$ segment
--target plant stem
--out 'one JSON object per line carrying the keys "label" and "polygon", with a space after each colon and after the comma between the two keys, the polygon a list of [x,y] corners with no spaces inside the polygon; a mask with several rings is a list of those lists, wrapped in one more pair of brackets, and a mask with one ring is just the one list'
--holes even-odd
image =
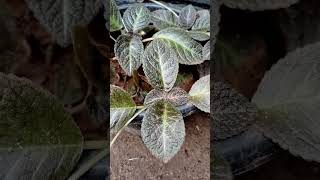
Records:
{"label": "plant stem", "polygon": [[104,140],[88,140],[90,141],[86,141],[85,140],[83,149],[88,150],[96,150],[108,148],[109,144],[108,145],[108,141]]}
{"label": "plant stem", "polygon": [[106,148],[90,159],[77,170],[67,179],[70,180],[77,180],[91,168],[98,162],[102,159],[107,156],[109,152],[109,148]]}
{"label": "plant stem", "polygon": [[137,109],[141,109],[145,108],[145,106],[136,106]]}
{"label": "plant stem", "polygon": [[144,107],[144,108],[140,110],[130,119],[126,122],[124,126],[120,128],[120,129],[116,134],[112,140],[110,144],[110,148],[111,148],[115,141],[118,137],[120,134],[128,124],[132,121],[141,113],[145,110],[146,110],[146,107]]}
{"label": "plant stem", "polygon": [[176,13],[175,11],[174,11],[169,7],[162,3],[155,0],[150,0],[150,1],[155,3],[165,8],[171,12],[177,17],[179,17]]}
{"label": "plant stem", "polygon": [[142,42],[146,42],[154,40],[154,38],[149,38],[142,40]]}

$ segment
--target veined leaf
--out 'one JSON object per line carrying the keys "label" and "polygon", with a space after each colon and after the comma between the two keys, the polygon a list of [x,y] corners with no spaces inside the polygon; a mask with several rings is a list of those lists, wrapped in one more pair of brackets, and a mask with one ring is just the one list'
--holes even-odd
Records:
{"label": "veined leaf", "polygon": [[158,32],[152,36],[156,39],[159,39],[166,43],[169,47],[176,51],[179,63],[184,64],[194,65],[195,64],[199,64],[203,62],[202,52],[202,48],[203,48],[201,44],[189,37],[187,32],[179,28],[168,28]]}
{"label": "veined leaf", "polygon": [[195,22],[193,26],[192,25],[192,30],[195,31],[203,31],[205,32],[210,31],[210,14],[209,10],[201,10],[197,12],[198,17]]}
{"label": "veined leaf", "polygon": [[282,148],[287,149],[293,154],[300,156],[307,160],[311,160],[320,162],[320,135],[319,131],[320,125],[320,77],[320,43],[309,45],[290,53],[284,58],[278,61],[265,76],[252,100],[258,107],[262,111],[259,117],[258,125],[267,137],[271,138],[275,142],[279,144]]}
{"label": "veined leaf", "polygon": [[[120,12],[115,1],[116,0],[112,0],[110,1],[104,0],[105,4],[105,8],[108,8],[109,6],[110,11],[108,15],[106,10],[105,13],[105,19],[107,19],[107,23],[106,25],[110,32],[112,32],[120,30],[123,28],[122,19]],[[109,3],[109,5],[106,5],[106,3]]]}
{"label": "veined leaf", "polygon": [[223,4],[227,6],[228,7],[233,8],[246,9],[256,11],[268,10],[275,9],[286,8],[300,1],[298,0],[222,0]]}
{"label": "veined leaf", "polygon": [[152,104],[158,101],[163,100],[170,102],[175,106],[181,106],[187,103],[189,99],[187,92],[180,88],[173,88],[171,91],[167,92],[159,90],[154,89],[149,92],[145,98],[144,104],[147,106]]}
{"label": "veined leaf", "polygon": [[146,48],[143,58],[143,69],[147,78],[149,82],[154,88],[161,89],[165,91],[170,91],[174,85],[177,77],[179,66],[178,62],[176,58],[176,53],[168,47],[165,43],[160,40],[153,40]]}
{"label": "veined leaf", "polygon": [[188,31],[189,36],[196,40],[201,41],[206,41],[210,39],[210,32],[202,31],[198,31],[190,30],[192,31]]}
{"label": "veined leaf", "polygon": [[112,85],[110,85],[110,128],[115,128],[116,131],[120,129],[134,114],[136,110],[136,105],[135,103],[129,94],[119,87]]}
{"label": "veined leaf", "polygon": [[184,141],[185,133],[185,128],[183,118],[181,114],[171,103],[164,101],[158,101],[150,106],[147,110],[143,119],[141,127],[141,134],[143,142],[153,155],[166,163],[178,152],[182,145]]}
{"label": "veined leaf", "polygon": [[116,41],[114,48],[115,55],[118,60],[120,65],[122,68],[127,74],[127,75],[131,76],[134,70],[136,70],[140,67],[142,62],[141,61],[143,54],[144,51],[144,47],[140,36],[136,35],[133,35],[125,34],[119,36]]}
{"label": "veined leaf", "polygon": [[83,142],[83,138],[79,129],[74,122],[70,114],[64,110],[63,106],[56,100],[54,96],[34,85],[28,80],[18,78],[12,75],[5,75],[0,72],[0,167],[0,179],[6,180],[19,179],[39,179],[43,180],[62,179],[66,179],[78,161],[82,152]]}
{"label": "veined leaf", "polygon": [[71,38],[71,34],[72,28],[76,25],[82,25],[84,26],[90,23],[90,22],[98,12],[102,5],[102,1],[100,0],[49,0],[42,1],[38,0],[27,0],[26,2],[31,10],[32,10],[34,15],[54,36],[59,45],[63,46],[67,46],[72,43]]}
{"label": "veined leaf", "polygon": [[210,113],[210,75],[208,75],[201,78],[197,81],[194,83],[189,92],[190,97],[191,101],[196,107],[205,112]]}
{"label": "veined leaf", "polygon": [[171,27],[177,27],[179,26],[178,22],[178,18],[171,12],[169,10],[165,10],[161,9],[152,12],[152,20],[151,20],[153,24],[156,28],[160,30],[163,29]]}
{"label": "veined leaf", "polygon": [[212,111],[211,115],[213,122],[214,140],[219,140],[228,138],[232,136],[237,135],[246,130],[248,126],[252,125],[256,118],[257,112],[257,107],[250,103],[248,99],[236,91],[228,84],[220,82],[213,82],[213,88],[211,96],[212,100],[211,107]]}
{"label": "veined leaf", "polygon": [[210,46],[210,41],[209,41],[204,45],[203,50],[203,59],[206,60],[211,60],[211,54],[210,56],[211,52],[210,54],[211,47]]}
{"label": "veined leaf", "polygon": [[131,6],[126,10],[123,16],[123,21],[126,28],[129,32],[137,32],[142,29],[148,26],[150,22],[151,18],[151,14],[149,10],[142,4],[138,3]]}
{"label": "veined leaf", "polygon": [[189,6],[184,7],[181,11],[179,15],[179,23],[182,28],[186,29],[190,29],[193,25],[197,17],[197,12],[193,6],[191,5],[187,5]]}

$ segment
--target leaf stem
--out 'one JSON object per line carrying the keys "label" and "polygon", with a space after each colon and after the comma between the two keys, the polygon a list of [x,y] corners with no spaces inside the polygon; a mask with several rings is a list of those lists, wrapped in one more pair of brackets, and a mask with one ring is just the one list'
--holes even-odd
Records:
{"label": "leaf stem", "polygon": [[120,129],[116,134],[112,140],[110,144],[110,148],[111,148],[115,141],[127,125],[132,121],[141,113],[146,110],[146,107],[143,108],[136,113],[133,117],[126,122],[124,126],[120,128]]}
{"label": "leaf stem", "polygon": [[154,40],[154,38],[150,37],[152,38],[147,38],[143,40],[142,41],[142,42],[146,42]]}
{"label": "leaf stem", "polygon": [[150,1],[155,3],[165,8],[171,12],[177,17],[179,17],[176,13],[176,12],[171,9],[171,8],[164,4],[155,0],[150,0]]}
{"label": "leaf stem", "polygon": [[98,162],[102,159],[107,156],[109,152],[109,148],[106,148],[90,159],[77,170],[67,179],[70,180],[77,180],[91,168]]}
{"label": "leaf stem", "polygon": [[136,106],[137,109],[141,109],[145,108],[145,106]]}

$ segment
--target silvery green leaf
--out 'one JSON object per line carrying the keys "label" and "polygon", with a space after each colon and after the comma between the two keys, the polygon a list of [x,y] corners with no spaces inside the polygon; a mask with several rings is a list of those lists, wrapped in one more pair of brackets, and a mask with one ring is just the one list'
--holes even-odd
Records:
{"label": "silvery green leaf", "polygon": [[[106,9],[104,16],[107,21],[106,26],[109,31],[112,32],[120,30],[123,28],[122,19],[120,12],[115,1],[116,0],[113,0],[109,1],[105,0],[103,1],[104,3],[105,9],[108,8],[110,9],[110,11],[109,13]],[[108,3],[110,4],[107,4]]]}
{"label": "silvery green leaf", "polygon": [[72,28],[76,25],[85,25],[89,24],[91,20],[95,17],[99,10],[102,5],[102,1],[100,0],[48,0],[44,1],[38,0],[27,0],[26,2],[31,10],[32,10],[34,15],[40,22],[43,25],[47,28],[50,33],[52,33],[59,45],[63,46],[67,46],[71,44],[71,32]]}
{"label": "silvery green leaf", "polygon": [[151,14],[150,11],[142,4],[138,3],[129,7],[125,12],[123,16],[123,21],[126,28],[129,32],[137,32],[142,29],[148,26],[150,22],[151,18]]}
{"label": "silvery green leaf", "polygon": [[118,37],[114,46],[114,50],[116,58],[117,58],[119,63],[122,68],[127,74],[127,75],[131,76],[134,70],[136,70],[140,67],[142,62],[141,61],[143,55],[144,49],[144,47],[140,36],[136,35],[123,34]]}
{"label": "silvery green leaf", "polygon": [[76,125],[71,116],[57,100],[55,97],[48,92],[33,84],[29,80],[18,78],[12,75],[5,75],[0,72],[0,167],[0,179],[4,180],[25,179],[39,179],[43,180],[62,179],[66,179],[77,163],[82,152],[83,144],[83,138],[79,128]]}
{"label": "silvery green leaf", "polygon": [[259,86],[257,91],[252,100],[258,107],[262,111],[259,116],[258,126],[264,133],[268,137],[285,149],[289,150],[293,154],[301,157],[305,159],[320,162],[320,135],[319,131],[320,125],[320,74],[320,43],[315,43],[290,53],[284,58],[278,61],[265,76]]}
{"label": "silvery green leaf", "polygon": [[211,167],[210,165],[211,171],[211,179],[216,180],[232,180],[233,178],[231,167],[229,163],[220,155],[215,152],[211,153],[211,155],[212,160],[211,161]]}
{"label": "silvery green leaf", "polygon": [[222,0],[223,4],[231,8],[246,9],[254,11],[271,10],[275,9],[286,8],[300,1],[298,0]]}
{"label": "silvery green leaf", "polygon": [[129,94],[119,87],[112,85],[110,85],[110,128],[114,128],[117,130],[116,131],[122,127],[134,114],[136,110],[136,105],[135,103]]}
{"label": "silvery green leaf", "polygon": [[198,108],[203,111],[209,113],[210,113],[210,75],[208,75],[201,78],[197,81],[194,83],[189,92],[191,102]]}
{"label": "silvery green leaf", "polygon": [[188,35],[194,39],[200,41],[206,41],[210,39],[210,32],[202,31],[198,31],[190,30],[192,31],[188,31]]}
{"label": "silvery green leaf", "polygon": [[176,56],[176,53],[171,49],[165,43],[160,40],[154,40],[147,46],[143,56],[143,69],[145,74],[148,81],[154,88],[159,89],[166,91],[170,91],[174,85],[177,77],[179,66]]}
{"label": "silvery green leaf", "polygon": [[186,31],[179,28],[168,28],[158,32],[152,36],[156,39],[160,39],[164,42],[177,53],[178,61],[182,64],[186,64],[190,65],[199,64],[203,62],[202,52],[202,48],[203,48],[201,44],[191,38],[190,37]]}
{"label": "silvery green leaf", "polygon": [[198,17],[195,22],[193,26],[192,25],[192,30],[195,31],[206,31],[204,32],[210,31],[210,14],[209,10],[201,10],[197,12],[197,15]]}
{"label": "silvery green leaf", "polygon": [[211,49],[210,45],[210,41],[209,41],[204,45],[203,50],[203,56],[204,60],[210,60],[211,58],[210,53],[211,55],[210,51]]}
{"label": "silvery green leaf", "polygon": [[145,98],[144,103],[146,106],[150,105],[160,100],[164,100],[170,102],[175,106],[181,106],[187,103],[189,99],[187,92],[180,88],[176,88],[178,87],[174,88],[168,92],[163,91],[154,89],[149,92]]}
{"label": "silvery green leaf", "polygon": [[164,101],[157,101],[148,108],[142,121],[141,130],[141,134],[143,142],[153,155],[161,160],[166,163],[179,151],[184,141],[185,133],[185,128],[183,118],[181,114],[171,103]]}
{"label": "silvery green leaf", "polygon": [[179,23],[182,28],[186,29],[190,29],[193,25],[197,17],[197,12],[195,8],[191,5],[187,5],[189,6],[184,7],[181,11],[179,15]]}
{"label": "silvery green leaf", "polygon": [[219,140],[228,138],[237,135],[246,130],[249,126],[253,124],[256,118],[257,112],[257,108],[245,97],[232,88],[230,85],[222,82],[213,82],[213,88],[211,96],[212,100],[211,101],[211,117],[213,121],[214,140]]}
{"label": "silvery green leaf", "polygon": [[160,30],[163,29],[170,27],[177,27],[179,26],[178,22],[178,18],[171,12],[169,10],[165,10],[161,9],[152,12],[152,20],[151,20],[153,24],[156,28]]}

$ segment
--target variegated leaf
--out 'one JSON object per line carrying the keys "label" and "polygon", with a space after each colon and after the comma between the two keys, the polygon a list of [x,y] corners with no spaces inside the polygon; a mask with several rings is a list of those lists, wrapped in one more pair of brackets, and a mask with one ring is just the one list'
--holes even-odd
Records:
{"label": "variegated leaf", "polygon": [[195,22],[193,26],[192,25],[192,30],[195,31],[206,31],[204,32],[210,31],[210,14],[209,10],[201,10],[197,12],[197,15],[198,17]]}
{"label": "variegated leaf", "polygon": [[320,68],[320,43],[315,43],[304,47],[288,54],[285,58],[281,59],[272,67],[270,71],[266,73],[252,101],[256,103],[261,112],[259,116],[258,126],[264,133],[268,137],[285,149],[289,150],[293,154],[301,157],[305,159],[320,162],[320,120]]}
{"label": "variegated leaf", "polygon": [[116,131],[122,127],[134,114],[136,110],[136,105],[135,103],[129,94],[119,87],[112,85],[110,85],[110,128],[112,128],[116,129]]}
{"label": "variegated leaf", "polygon": [[125,35],[120,35],[117,39],[114,47],[115,55],[118,60],[120,65],[125,72],[130,76],[132,75],[134,70],[136,70],[140,67],[142,62],[141,61],[143,54],[144,51],[144,47],[140,36],[136,35],[123,34]]}
{"label": "variegated leaf", "polygon": [[152,20],[151,20],[153,24],[156,28],[160,30],[163,29],[171,27],[177,27],[179,26],[178,22],[178,18],[171,12],[169,10],[165,10],[161,9],[152,12]]}
{"label": "variegated leaf", "polygon": [[193,6],[191,5],[187,5],[189,6],[184,7],[181,11],[179,15],[179,23],[182,28],[186,29],[190,29],[193,25],[197,17],[197,12]]}
{"label": "variegated leaf", "polygon": [[194,83],[189,92],[190,97],[191,101],[196,107],[205,112],[210,113],[210,75],[208,75],[201,78],[197,81]]}
{"label": "variegated leaf", "polygon": [[83,150],[83,138],[80,130],[75,123],[70,115],[52,94],[38,87],[28,80],[11,75],[5,75],[0,72],[0,165],[0,179],[5,180],[28,179],[50,180],[55,179],[66,179],[77,163]]}
{"label": "variegated leaf", "polygon": [[160,100],[165,100],[172,103],[175,106],[181,106],[187,103],[189,99],[187,92],[180,88],[176,88],[178,87],[174,88],[171,91],[167,92],[155,89],[149,92],[145,98],[144,104],[147,106],[152,104]]}
{"label": "variegated leaf", "polygon": [[177,77],[179,66],[176,56],[176,53],[171,49],[163,42],[160,40],[153,40],[146,48],[143,58],[143,69],[147,78],[149,83],[156,89],[161,89],[165,91],[170,91],[174,85]]}
{"label": "variegated leaf", "polygon": [[185,127],[182,115],[171,103],[161,100],[163,101],[158,101],[151,105],[147,110],[143,119],[141,127],[141,134],[143,142],[153,155],[161,160],[166,163],[179,151],[184,141],[185,135]]}
{"label": "variegated leaf", "polygon": [[28,0],[24,2],[26,2],[31,10],[32,10],[34,15],[40,22],[43,25],[52,33],[58,44],[62,46],[66,46],[70,45],[72,41],[71,36],[71,32],[72,28],[76,25],[82,25],[84,26],[90,23],[90,22],[95,16],[98,12],[102,4],[102,0],[52,0]]}
{"label": "variegated leaf", "polygon": [[198,41],[206,41],[210,39],[210,32],[202,31],[198,31],[190,30],[192,31],[188,31],[189,36]]}
{"label": "variegated leaf", "polygon": [[[112,32],[120,30],[123,28],[122,19],[120,12],[115,1],[116,0],[111,0],[109,1],[105,0],[103,1],[104,3],[105,9],[109,7],[110,11],[105,10],[105,12],[104,16],[107,21],[106,26],[109,31]],[[108,3],[110,4],[107,4]]]}
{"label": "variegated leaf", "polygon": [[221,82],[213,82],[213,88],[211,96],[212,100],[211,107],[212,113],[210,114],[213,121],[213,127],[214,134],[213,139],[216,140],[226,139],[239,134],[247,129],[250,125],[254,124],[256,117],[258,111],[256,106],[251,103],[248,99],[239,93],[235,90],[228,84]]}
{"label": "variegated leaf", "polygon": [[130,32],[137,32],[142,29],[148,26],[150,22],[151,18],[151,14],[149,10],[142,4],[140,2],[129,7],[125,12],[123,16],[123,21],[126,29]]}
{"label": "variegated leaf", "polygon": [[179,28],[168,28],[158,32],[152,36],[156,39],[160,39],[164,42],[177,53],[178,61],[182,64],[186,64],[190,65],[199,64],[203,62],[202,52],[202,48],[203,48],[201,44],[191,38],[190,37],[186,31]]}
{"label": "variegated leaf", "polygon": [[211,47],[210,46],[210,41],[209,41],[204,45],[203,50],[203,56],[204,60],[211,60],[211,54],[210,56],[211,52],[210,54]]}

